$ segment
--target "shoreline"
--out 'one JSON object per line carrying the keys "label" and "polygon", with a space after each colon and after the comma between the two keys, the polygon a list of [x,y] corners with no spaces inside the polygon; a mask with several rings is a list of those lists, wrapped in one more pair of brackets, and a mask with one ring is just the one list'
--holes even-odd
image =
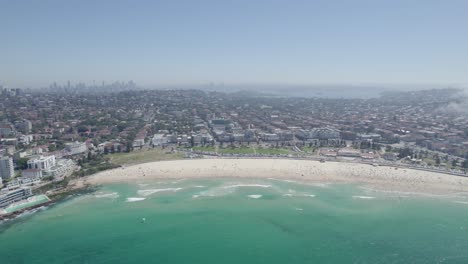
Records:
{"label": "shoreline", "polygon": [[64,189],[52,194],[48,196],[49,201],[29,207],[23,208],[19,210],[9,213],[4,214],[0,214],[0,225],[2,224],[1,222],[3,221],[16,219],[24,213],[32,211],[38,208],[51,206],[67,199],[72,195],[77,194],[83,194],[96,191],[95,186],[88,185],[84,185],[76,186],[78,185],[73,185],[67,187]]}
{"label": "shoreline", "polygon": [[356,184],[365,189],[381,192],[390,192],[436,196],[456,195],[462,193],[468,194],[468,177],[415,169],[389,166],[373,166],[372,164],[334,161],[321,162],[316,160],[298,159],[263,158],[257,159],[249,158],[245,159],[213,158],[211,159],[192,159],[160,161],[124,166],[114,169],[104,171],[91,175],[71,180],[66,187],[49,195],[49,202],[3,215],[0,220],[13,219],[25,212],[33,210],[38,207],[53,204],[65,199],[74,193],[83,193],[95,191],[97,186],[104,184],[121,183],[143,183],[155,180],[193,179],[259,179],[293,181],[297,183]]}
{"label": "shoreline", "polygon": [[468,192],[468,177],[450,175],[442,173],[390,166],[374,166],[370,164],[338,162],[328,161],[324,163],[312,160],[278,159],[231,159],[223,158],[219,159],[202,159],[159,161],[128,166],[101,172],[69,182],[77,188],[88,185],[96,185],[112,183],[135,182],[142,182],[152,180],[177,179],[184,178],[192,179],[203,178],[239,178],[262,179],[274,178],[300,181],[305,182],[332,183],[340,184],[351,183],[360,185],[383,191],[408,192],[436,194],[448,194]]}

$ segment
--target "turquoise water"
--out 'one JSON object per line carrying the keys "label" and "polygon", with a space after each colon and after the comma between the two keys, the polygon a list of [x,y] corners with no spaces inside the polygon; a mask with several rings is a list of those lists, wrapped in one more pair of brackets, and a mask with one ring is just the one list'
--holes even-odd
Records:
{"label": "turquoise water", "polygon": [[348,185],[311,185],[273,180],[228,179],[224,180],[187,180],[108,185],[102,187],[95,193],[78,196],[46,209],[0,225],[0,263],[223,263],[468,263],[468,206],[466,197],[404,197],[400,194],[380,193]]}

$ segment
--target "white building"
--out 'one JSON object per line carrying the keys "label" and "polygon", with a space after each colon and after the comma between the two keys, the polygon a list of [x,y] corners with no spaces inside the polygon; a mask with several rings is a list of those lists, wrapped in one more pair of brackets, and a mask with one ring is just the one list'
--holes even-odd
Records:
{"label": "white building", "polygon": [[323,128],[316,128],[312,129],[312,138],[321,139],[321,140],[336,139],[340,139],[340,131],[336,129],[332,128],[325,127]]}
{"label": "white building", "polygon": [[32,128],[32,124],[29,120],[23,119],[23,120],[15,122],[15,125],[19,131],[26,134],[31,133]]}
{"label": "white building", "polygon": [[314,139],[325,140],[331,140],[336,139],[336,140],[340,139],[340,131],[336,129],[332,128],[325,127],[323,128],[315,128],[311,130],[301,130],[303,129],[298,130],[296,135],[301,139],[304,140]]}
{"label": "white building", "polygon": [[0,136],[10,136],[15,134],[15,131],[12,125],[11,127],[11,124],[3,123],[1,124],[0,125]]}
{"label": "white building", "polygon": [[154,135],[152,139],[152,144],[155,146],[161,146],[165,145],[169,143],[169,138],[167,137],[163,134],[154,134]]}
{"label": "white building", "polygon": [[75,170],[77,166],[72,160],[68,159],[59,159],[56,164],[56,165],[43,172],[43,174],[46,178],[46,176],[51,176],[56,178],[61,177],[67,177],[71,175]]}
{"label": "white building", "polygon": [[27,161],[28,167],[28,169],[37,169],[44,170],[42,171],[48,170],[52,167],[56,165],[56,160],[54,155],[50,155],[52,156],[39,156],[31,159]]}
{"label": "white building", "polygon": [[135,147],[143,147],[145,144],[145,140],[144,138],[140,139],[142,138],[138,139],[135,139],[133,142],[132,146]]}
{"label": "white building", "polygon": [[27,178],[42,178],[42,170],[38,169],[27,169],[22,171],[22,177]]}
{"label": "white building", "polygon": [[18,136],[19,142],[20,143],[22,143],[27,145],[30,144],[33,140],[33,136],[31,135],[23,135],[19,137]]}
{"label": "white building", "polygon": [[41,178],[37,177],[33,178],[19,178],[18,181],[20,182],[21,186],[30,185],[35,185],[40,183],[41,182]]}
{"label": "white building", "polygon": [[9,157],[4,157],[0,158],[0,178],[5,179],[6,179],[10,178],[14,176],[14,168],[13,159]]}
{"label": "white building", "polygon": [[21,127],[25,134],[26,133],[30,133],[32,129],[32,125],[31,121],[24,119],[22,125],[22,127]]}
{"label": "white building", "polygon": [[376,140],[380,140],[381,139],[381,135],[379,134],[373,133],[369,133],[371,134],[358,134],[358,138],[361,140],[370,141]]}
{"label": "white building", "polygon": [[33,178],[28,178],[18,177],[20,178],[16,178],[8,183],[6,186],[6,189],[11,190],[17,189],[18,188],[23,187],[27,185],[33,185],[37,184],[41,182],[41,178],[37,177]]}
{"label": "white building", "polygon": [[279,136],[275,133],[260,133],[259,136],[262,141],[277,141],[279,140]]}
{"label": "white building", "polygon": [[85,153],[87,150],[86,143],[82,142],[76,142],[78,141],[70,143],[65,143],[65,148],[69,153],[67,154],[71,155],[75,155]]}
{"label": "white building", "polygon": [[30,188],[19,188],[11,191],[7,190],[3,191],[0,191],[0,208],[4,208],[13,203],[27,198],[33,195]]}
{"label": "white building", "polygon": [[198,133],[196,134],[192,134],[191,137],[194,144],[195,145],[199,145],[208,144],[212,143],[213,139],[213,138],[210,134],[206,133]]}
{"label": "white building", "polygon": [[343,148],[337,151],[339,156],[348,157],[361,157],[361,152],[358,150],[353,149],[349,148]]}

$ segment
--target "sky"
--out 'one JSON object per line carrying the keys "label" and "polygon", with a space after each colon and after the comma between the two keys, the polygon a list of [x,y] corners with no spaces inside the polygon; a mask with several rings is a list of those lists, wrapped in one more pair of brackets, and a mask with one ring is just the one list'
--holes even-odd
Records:
{"label": "sky", "polygon": [[148,0],[123,1],[115,0],[72,0],[68,1],[32,0],[0,0],[0,85],[12,87],[35,87],[46,86],[54,81],[64,83],[69,79],[72,83],[98,81],[133,80],[140,85],[184,85],[210,83],[243,84],[415,84],[463,85],[468,83],[468,1],[462,0],[370,0],[366,1],[262,0],[170,0],[166,1]]}

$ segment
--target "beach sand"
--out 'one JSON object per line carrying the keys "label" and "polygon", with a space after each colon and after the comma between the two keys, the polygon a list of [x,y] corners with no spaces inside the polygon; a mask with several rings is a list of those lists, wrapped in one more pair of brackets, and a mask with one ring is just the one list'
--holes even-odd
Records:
{"label": "beach sand", "polygon": [[285,179],[308,182],[327,183],[353,183],[381,191],[388,191],[439,194],[448,194],[464,192],[468,192],[468,177],[463,177],[439,173],[408,169],[383,166],[376,166],[355,163],[329,162],[322,163],[317,161],[305,160],[275,159],[195,159],[193,160],[179,160],[154,162],[119,168],[102,172],[76,180],[72,184],[77,186],[124,182],[141,182],[158,179],[203,178],[266,178]]}

